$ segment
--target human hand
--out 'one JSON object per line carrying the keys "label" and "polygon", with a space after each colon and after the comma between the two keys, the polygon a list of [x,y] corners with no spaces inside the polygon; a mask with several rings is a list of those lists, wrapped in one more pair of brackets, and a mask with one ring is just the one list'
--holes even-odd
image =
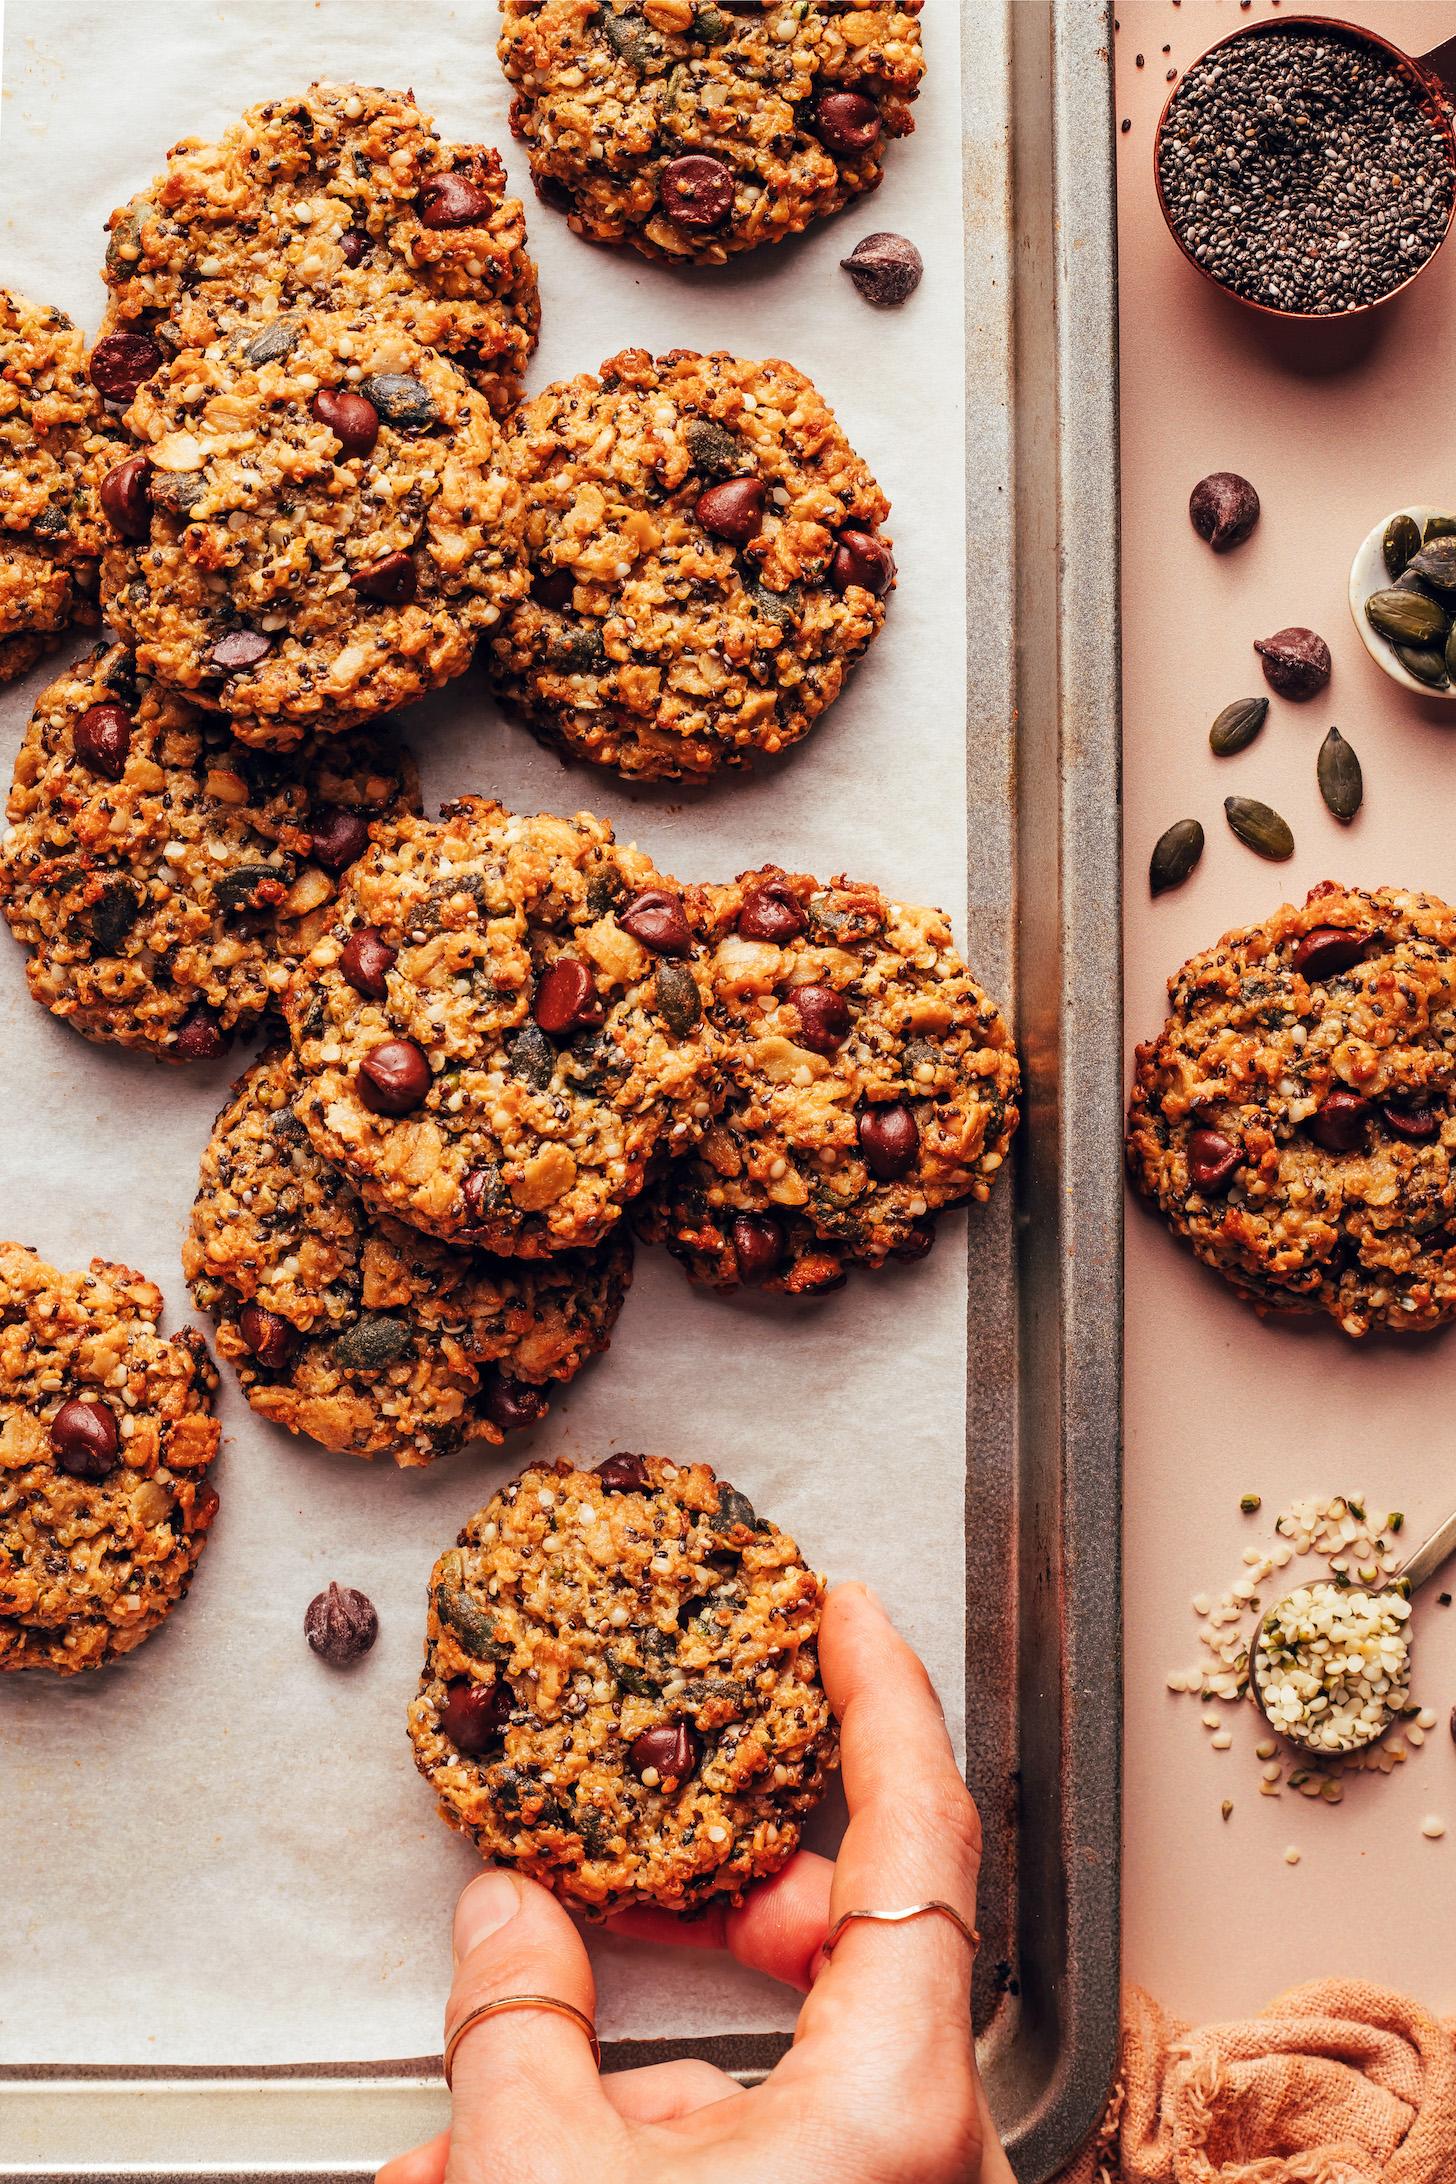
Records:
{"label": "human hand", "polygon": [[[820,1634],[821,1673],[841,1731],[843,1779],[850,1818],[836,1861],[801,1852],[739,1907],[687,1921],[650,1909],[613,1919],[614,1930],[690,1946],[725,1946],[737,1960],[806,1991],[791,2049],[762,2084],[746,2090],[707,2061],[683,2060],[599,2077],[583,2030],[568,2018],[545,2010],[500,2011],[473,2025],[454,2053],[452,2129],[381,2170],[377,2184],[764,2184],[820,2184],[827,2176],[867,2184],[1011,2184],[1011,2172],[989,2122],[975,2064],[969,2014],[970,1948],[952,1921],[933,1914],[902,1925],[851,1923],[826,1961],[822,1942],[845,1910],[949,1901],[974,1923],[981,1832],[928,1677],[870,1592],[849,1584],[828,1594]],[[449,2027],[492,1998],[526,1994],[555,1996],[594,2019],[595,1994],[589,1957],[567,1912],[543,1887],[501,1868],[472,1880],[457,1905]]]}

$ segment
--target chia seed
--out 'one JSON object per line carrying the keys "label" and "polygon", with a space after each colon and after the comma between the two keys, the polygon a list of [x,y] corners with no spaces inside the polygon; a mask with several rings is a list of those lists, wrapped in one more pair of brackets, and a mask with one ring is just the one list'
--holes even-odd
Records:
{"label": "chia seed", "polygon": [[1272,308],[1309,314],[1334,313],[1377,302],[1411,277],[1436,250],[1449,224],[1454,190],[1450,140],[1441,112],[1384,51],[1335,30],[1308,30],[1292,25],[1243,33],[1188,68],[1169,106],[1159,151],[1159,178],[1173,230],[1196,265],[1237,295]]}

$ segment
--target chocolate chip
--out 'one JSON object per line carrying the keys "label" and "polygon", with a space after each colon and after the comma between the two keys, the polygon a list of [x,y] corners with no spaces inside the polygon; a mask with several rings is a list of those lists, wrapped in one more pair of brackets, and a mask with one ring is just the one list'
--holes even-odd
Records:
{"label": "chocolate chip", "polygon": [[918,286],[923,274],[923,259],[917,247],[904,236],[884,230],[865,236],[840,263],[849,274],[862,297],[877,308],[892,308],[903,304]]}
{"label": "chocolate chip", "polygon": [[1389,1102],[1380,1104],[1380,1113],[1391,1133],[1411,1143],[1431,1142],[1440,1132],[1440,1117],[1436,1111],[1425,1105],[1402,1106]]}
{"label": "chocolate chip", "polygon": [[783,1237],[777,1220],[766,1214],[739,1213],[733,1218],[731,1236],[738,1277],[745,1285],[754,1286],[768,1279],[780,1265],[783,1254]]}
{"label": "chocolate chip", "polygon": [[399,550],[351,576],[351,587],[357,594],[376,603],[399,604],[412,600],[416,592],[416,569],[412,556]]}
{"label": "chocolate chip", "polygon": [[897,1261],[911,1263],[921,1260],[929,1254],[935,1242],[935,1229],[933,1223],[928,1221],[915,1224],[907,1230],[901,1242],[891,1249],[890,1256]]}
{"label": "chocolate chip", "polygon": [[488,218],[492,209],[492,199],[486,190],[460,171],[446,171],[433,176],[423,186],[419,199],[421,221],[425,227],[434,230],[449,229],[484,223]]}
{"label": "chocolate chip", "polygon": [[93,385],[105,399],[130,403],[141,385],[159,369],[163,361],[162,352],[149,336],[142,332],[128,331],[105,336],[96,343],[88,362],[88,375]]}
{"label": "chocolate chip", "polygon": [[653,1770],[662,1785],[685,1782],[695,1772],[700,1754],[699,1740],[686,1723],[679,1721],[642,1731],[631,1743],[628,1755],[631,1766],[640,1779]]}
{"label": "chocolate chip", "polygon": [[139,453],[111,469],[102,480],[99,493],[102,508],[113,530],[118,536],[131,541],[145,540],[150,534],[151,502],[149,482],[151,466],[146,456]]}
{"label": "chocolate chip", "polygon": [[728,479],[707,487],[697,497],[694,511],[698,521],[709,534],[739,546],[747,545],[761,529],[766,493],[765,481],[755,476]]}
{"label": "chocolate chip", "polygon": [[1266,679],[1278,693],[1296,701],[1306,701],[1318,693],[1330,680],[1332,661],[1328,646],[1313,630],[1292,625],[1276,632],[1269,638],[1255,641],[1254,649],[1260,654]]}
{"label": "chocolate chip", "polygon": [[499,1205],[502,1194],[502,1180],[499,1170],[492,1164],[468,1172],[462,1183],[462,1201],[468,1221],[477,1227],[487,1222]]}
{"label": "chocolate chip", "polygon": [[343,975],[356,992],[367,999],[383,1000],[387,993],[387,973],[396,960],[396,953],[374,926],[362,925],[355,929],[341,952],[338,964]]}
{"label": "chocolate chip", "polygon": [[281,1370],[289,1362],[297,1343],[297,1333],[283,1318],[250,1300],[244,1304],[239,1315],[239,1330],[246,1346],[257,1362],[268,1371]]}
{"label": "chocolate chip", "polygon": [[363,1592],[331,1582],[326,1591],[313,1598],[304,1614],[304,1631],[310,1648],[332,1667],[346,1667],[363,1656],[374,1644],[378,1634],[378,1616],[371,1602]]}
{"label": "chocolate chip", "polygon": [[204,1061],[216,1059],[225,1051],[228,1042],[214,1016],[207,1009],[199,1007],[187,1017],[179,1028],[172,1051],[180,1059],[188,1061]]}
{"label": "chocolate chip", "polygon": [[1200,1127],[1189,1134],[1187,1160],[1190,1179],[1201,1192],[1210,1196],[1222,1193],[1230,1184],[1242,1157],[1240,1146],[1220,1131]]}
{"label": "chocolate chip", "polygon": [[858,1136],[861,1149],[872,1174],[881,1181],[894,1180],[904,1175],[915,1163],[919,1149],[919,1131],[914,1115],[906,1105],[898,1103],[865,1108],[858,1118]]}
{"label": "chocolate chip", "polygon": [[1305,1128],[1316,1143],[1329,1152],[1342,1153],[1358,1150],[1363,1144],[1370,1113],[1370,1102],[1348,1090],[1340,1089],[1328,1094],[1316,1112],[1306,1121]]}
{"label": "chocolate chip", "polygon": [[1293,970],[1311,980],[1323,979],[1350,968],[1362,959],[1369,935],[1348,929],[1318,926],[1307,932],[1297,944],[1292,959]]}
{"label": "chocolate chip", "polygon": [[545,1417],[549,1406],[546,1393],[540,1388],[526,1382],[498,1374],[483,1387],[479,1400],[482,1414],[503,1433],[522,1429]]}
{"label": "chocolate chip", "polygon": [[368,249],[370,240],[366,231],[356,228],[350,228],[344,232],[340,239],[340,251],[346,265],[352,268],[360,264]]}
{"label": "chocolate chip", "polygon": [[49,1436],[58,1466],[69,1475],[96,1482],[106,1477],[115,1467],[120,1438],[115,1417],[108,1405],[96,1400],[72,1399],[62,1405],[51,1421]]}
{"label": "chocolate chip", "polygon": [[879,110],[874,101],[860,92],[833,90],[821,93],[810,110],[810,126],[826,148],[838,157],[851,158],[870,149],[879,138],[882,125]]}
{"label": "chocolate chip", "polygon": [[605,1459],[596,1469],[595,1475],[607,1491],[643,1491],[648,1485],[647,1471],[642,1456],[629,1452],[617,1452]]}
{"label": "chocolate chip", "polygon": [[532,580],[531,595],[538,603],[555,612],[560,612],[571,604],[575,586],[574,572],[565,566],[537,571]]}
{"label": "chocolate chip", "polygon": [[599,1025],[604,1019],[604,1004],[597,993],[591,969],[576,957],[560,956],[544,970],[538,982],[532,1008],[534,1019],[543,1031],[559,1037]]}
{"label": "chocolate chip", "polygon": [[659,954],[685,956],[692,952],[692,938],[680,897],[665,888],[649,888],[639,892],[625,908],[616,913],[616,922],[644,946]]}
{"label": "chocolate chip", "polygon": [[311,854],[313,859],[331,871],[338,872],[356,860],[369,844],[368,820],[361,812],[346,807],[325,805],[310,817]]}
{"label": "chocolate chip", "polygon": [[360,1063],[356,1079],[360,1099],[375,1114],[398,1117],[415,1109],[423,1102],[431,1086],[431,1070],[424,1052],[412,1040],[392,1039],[377,1044]]}
{"label": "chocolate chip", "polygon": [[1225,552],[1248,539],[1260,518],[1260,498],[1249,481],[1234,472],[1215,472],[1201,479],[1194,487],[1189,502],[1189,515],[1194,528],[1216,553]]}
{"label": "chocolate chip", "polygon": [[93,773],[115,782],[120,780],[125,768],[131,737],[131,717],[121,704],[101,703],[88,708],[76,721],[72,739],[75,757]]}
{"label": "chocolate chip", "polygon": [[361,392],[373,405],[381,418],[395,429],[405,433],[425,431],[440,421],[438,409],[425,384],[410,375],[383,374],[373,376],[362,383]]}
{"label": "chocolate chip", "polygon": [[310,405],[311,414],[339,439],[343,455],[347,458],[367,456],[373,449],[378,439],[380,415],[374,403],[363,395],[352,391],[321,389],[314,396]]}
{"label": "chocolate chip", "polygon": [[227,633],[213,644],[208,656],[211,666],[226,675],[244,671],[259,664],[272,651],[272,639],[264,632],[238,628]]}
{"label": "chocolate chip", "polygon": [[848,528],[840,532],[829,568],[829,580],[832,587],[842,595],[852,584],[881,597],[888,592],[894,581],[896,569],[892,553],[886,544],[869,532]]}
{"label": "chocolate chip", "polygon": [[483,1683],[459,1681],[450,1685],[439,1711],[440,1729],[463,1756],[481,1756],[500,1743],[512,1709],[513,1699],[508,1687],[495,1680]]}
{"label": "chocolate chip", "polygon": [[667,162],[659,179],[658,201],[666,217],[683,227],[704,232],[718,229],[728,220],[734,206],[735,184],[733,173],[722,161],[705,154],[687,154]]}
{"label": "chocolate chip", "polygon": [[745,898],[737,917],[736,928],[741,937],[782,946],[807,931],[808,918],[795,893],[784,881],[770,881],[751,891]]}
{"label": "chocolate chip", "polygon": [[799,1016],[801,1029],[795,1043],[822,1055],[834,1054],[843,1043],[851,1027],[850,1011],[842,996],[831,986],[820,984],[806,984],[791,989],[787,996]]}

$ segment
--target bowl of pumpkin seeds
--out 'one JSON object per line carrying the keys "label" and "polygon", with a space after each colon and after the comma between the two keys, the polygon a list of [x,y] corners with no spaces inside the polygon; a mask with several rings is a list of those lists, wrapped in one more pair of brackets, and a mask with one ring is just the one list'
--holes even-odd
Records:
{"label": "bowl of pumpkin seeds", "polygon": [[1354,622],[1370,655],[1395,682],[1422,695],[1456,700],[1456,511],[1416,505],[1393,512],[1372,529],[1355,554],[1350,573],[1349,600]]}

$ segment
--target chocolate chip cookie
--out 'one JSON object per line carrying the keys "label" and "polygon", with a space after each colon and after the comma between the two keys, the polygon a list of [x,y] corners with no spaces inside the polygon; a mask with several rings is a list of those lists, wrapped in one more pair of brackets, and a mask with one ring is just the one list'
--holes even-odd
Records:
{"label": "chocolate chip cookie", "polygon": [[704,1013],[709,990],[704,954],[687,925],[679,888],[597,818],[522,817],[479,797],[448,804],[437,821],[407,818],[382,826],[342,892],[334,924],[292,980],[285,1002],[301,1084],[296,1110],[322,1156],[345,1171],[369,1206],[442,1238],[525,1258],[597,1245],[642,1188],[652,1163],[699,1138],[711,1112],[717,1039]]}
{"label": "chocolate chip cookie", "polygon": [[644,1205],[642,1232],[667,1244],[694,1280],[727,1290],[745,1284],[802,1294],[839,1286],[849,1265],[922,1257],[932,1246],[935,1215],[962,1199],[985,1201],[1018,1121],[1019,1069],[1010,1034],[999,1011],[966,970],[941,912],[889,901],[873,886],[840,878],[829,885],[767,865],[727,885],[691,889],[688,912],[707,949],[715,1017],[722,1031],[727,1102],[694,1153],[675,1164]]}
{"label": "chocolate chip cookie", "polygon": [[442,1818],[473,1839],[484,1857],[512,1865],[596,1917],[638,1902],[687,1911],[713,1900],[739,1902],[747,1886],[784,1865],[837,1760],[837,1734],[818,1675],[817,1646],[823,1587],[794,1544],[703,1463],[679,1466],[659,1457],[618,1453],[593,1472],[533,1465],[468,1523],[431,1573],[425,1667],[408,1719],[417,1765],[436,1793]]}
{"label": "chocolate chip cookie", "polygon": [[169,1061],[210,1060],[278,1000],[290,967],[327,928],[340,873],[367,846],[370,824],[382,814],[419,806],[414,761],[385,729],[362,731],[347,739],[310,739],[285,756],[249,749],[228,736],[226,723],[137,672],[131,652],[118,645],[96,649],[43,692],[19,751],[0,849],[0,909],[30,957],[26,972],[33,997],[88,1038],[141,1048]]}
{"label": "chocolate chip cookie", "polygon": [[503,164],[491,148],[443,144],[412,96],[360,85],[315,83],[303,95],[252,106],[215,144],[188,137],[169,151],[166,168],[147,190],[111,215],[105,269],[110,308],[95,358],[108,391],[131,395],[167,356],[205,347],[242,324],[259,325],[296,310],[364,311],[407,327],[419,343],[445,352],[464,369],[500,417],[515,405],[540,320],[536,271],[527,253],[523,205],[506,194]]}
{"label": "chocolate chip cookie", "polygon": [[188,1328],[167,1339],[158,1330],[162,1293],[140,1274],[97,1258],[86,1274],[57,1271],[20,1243],[0,1243],[0,1671],[46,1666],[62,1676],[101,1665],[139,1645],[185,1596],[219,1502],[205,1475],[218,1447],[218,1427],[209,1413],[217,1379],[201,1337]]}
{"label": "chocolate chip cookie", "polygon": [[909,134],[924,66],[919,29],[920,0],[850,7],[838,0],[615,0],[503,0],[502,65],[515,88],[511,126],[525,142],[536,189],[581,234],[599,242],[627,242],[646,256],[711,263],[802,230],[880,184],[888,140]]}
{"label": "chocolate chip cookie", "polygon": [[232,1364],[255,1411],[330,1448],[367,1457],[389,1452],[400,1466],[420,1466],[470,1441],[496,1442],[545,1415],[553,1382],[565,1382],[608,1343],[631,1275],[631,1242],[621,1230],[599,1251],[532,1264],[446,1246],[388,1218],[372,1219],[343,1179],[321,1160],[291,1109],[297,1086],[288,1055],[273,1052],[243,1075],[219,1116],[206,1150],[183,1261],[196,1302],[216,1320],[218,1351]]}
{"label": "chocolate chip cookie", "polygon": [[1170,1014],[1159,1036],[1138,1048],[1126,1131],[1131,1178],[1172,1227],[1257,1310],[1326,1311],[1348,1335],[1430,1329],[1456,1314],[1456,913],[1433,895],[1393,888],[1366,891],[1324,882],[1299,907],[1285,904],[1264,921],[1232,932],[1184,964],[1169,985]]}
{"label": "chocolate chip cookie", "polygon": [[63,313],[0,289],[0,683],[25,674],[73,621],[96,622],[97,561],[102,546],[91,491],[100,423],[99,402],[86,374],[84,337]]}
{"label": "chocolate chip cookie", "polygon": [[301,312],[177,355],[143,385],[123,417],[136,451],[108,472],[99,489],[112,534],[103,561],[103,600],[109,620],[135,646],[140,669],[229,717],[242,741],[286,749],[309,731],[336,733],[438,687],[467,667],[477,640],[525,591],[519,556],[519,496],[503,465],[500,437],[488,405],[455,367],[390,321],[362,312]]}
{"label": "chocolate chip cookie", "polygon": [[628,349],[591,374],[551,386],[524,407],[513,429],[510,458],[523,495],[532,592],[498,628],[488,652],[497,693],[548,744],[631,775],[662,778],[703,775],[790,747],[806,734],[882,625],[896,569],[888,541],[877,534],[890,505],[810,382],[789,364],[678,351],[661,358]]}

